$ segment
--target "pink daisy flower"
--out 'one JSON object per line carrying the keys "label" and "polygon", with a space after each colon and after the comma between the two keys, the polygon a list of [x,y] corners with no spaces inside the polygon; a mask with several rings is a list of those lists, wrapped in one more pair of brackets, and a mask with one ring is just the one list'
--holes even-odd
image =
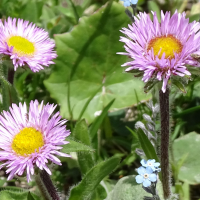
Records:
{"label": "pink daisy flower", "polygon": [[128,37],[121,37],[120,41],[125,43],[125,47],[126,53],[118,53],[120,54],[129,56],[132,60],[122,65],[123,66],[129,66],[126,71],[134,70],[143,72],[143,76],[142,81],[147,82],[151,79],[156,79],[163,82],[162,87],[162,91],[165,92],[168,81],[172,75],[174,75],[182,77],[186,75],[191,75],[187,68],[187,64],[188,65],[199,67],[199,63],[195,59],[191,57],[191,54],[199,53],[200,47],[200,32],[198,32],[200,28],[200,23],[196,22],[189,23],[189,19],[185,18],[186,14],[184,13],[181,14],[176,11],[170,18],[170,11],[165,14],[161,11],[161,23],[159,23],[157,18],[156,13],[152,12],[153,14],[153,22],[150,18],[148,14],[144,13],[140,13],[135,18],[135,22],[127,28],[124,28],[120,31]]}
{"label": "pink daisy flower", "polygon": [[0,53],[3,54],[9,55],[13,62],[14,67],[15,71],[19,66],[21,67],[27,64],[33,72],[37,72],[42,69],[44,69],[42,65],[47,66],[55,63],[51,60],[57,57],[56,53],[52,50],[55,46],[54,42],[49,38],[48,33],[44,30],[35,26],[35,24],[30,23],[21,19],[13,19],[9,17],[3,24],[0,20]]}
{"label": "pink daisy flower", "polygon": [[31,177],[34,173],[34,168],[37,167],[41,170],[46,170],[47,173],[51,175],[51,172],[47,166],[48,162],[49,161],[58,165],[61,165],[61,161],[55,156],[71,157],[66,154],[59,151],[63,147],[59,146],[69,143],[64,139],[70,135],[70,131],[66,129],[66,120],[61,120],[61,117],[58,111],[56,114],[52,114],[56,107],[52,104],[43,105],[43,102],[39,105],[38,101],[36,100],[30,102],[29,112],[27,111],[27,107],[25,103],[22,105],[20,102],[19,107],[15,104],[12,104],[8,111],[4,111],[0,116],[0,161],[4,162],[0,167],[1,168],[5,166],[7,168],[6,173],[9,173],[8,180],[10,180],[16,175],[21,175],[26,171],[28,183],[31,179]]}

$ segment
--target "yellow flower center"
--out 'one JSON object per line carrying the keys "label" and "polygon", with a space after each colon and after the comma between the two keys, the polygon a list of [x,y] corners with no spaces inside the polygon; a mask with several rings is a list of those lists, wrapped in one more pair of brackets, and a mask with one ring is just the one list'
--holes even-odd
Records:
{"label": "yellow flower center", "polygon": [[41,148],[44,144],[43,136],[41,132],[38,131],[34,128],[29,127],[28,129],[27,127],[23,129],[16,135],[15,136],[12,143],[12,148],[16,153],[17,154],[21,156],[26,156],[35,152],[39,152],[39,148]]}
{"label": "yellow flower center", "polygon": [[19,57],[20,56],[33,56],[34,52],[35,52],[35,48],[33,43],[28,40],[27,39],[20,36],[14,36],[10,37],[7,41],[7,43],[9,47],[13,46],[14,47],[13,49],[14,53],[17,53]]}
{"label": "yellow flower center", "polygon": [[165,58],[167,58],[171,59],[175,57],[174,53],[180,53],[182,50],[183,46],[180,41],[173,36],[171,35],[167,35],[169,36],[163,36],[157,37],[151,40],[148,45],[147,47],[147,51],[151,50],[152,47],[154,51],[154,55],[158,55],[159,58],[161,58],[164,52],[165,54]]}

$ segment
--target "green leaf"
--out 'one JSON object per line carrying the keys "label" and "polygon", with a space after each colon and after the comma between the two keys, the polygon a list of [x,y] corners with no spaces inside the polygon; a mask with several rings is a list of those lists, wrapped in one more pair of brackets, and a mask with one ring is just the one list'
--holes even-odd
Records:
{"label": "green leaf", "polygon": [[141,5],[145,3],[145,0],[139,0],[137,4],[140,6]]}
{"label": "green leaf", "polygon": [[82,6],[85,10],[86,9],[92,4],[92,0],[84,0],[82,4]]}
{"label": "green leaf", "polygon": [[[200,2],[192,4],[191,11],[190,10],[190,15],[193,15],[198,14],[199,16],[200,6]],[[187,2],[186,5],[187,7]],[[198,21],[198,20],[197,19],[197,21]]]}
{"label": "green leaf", "polygon": [[0,180],[0,187],[2,187],[3,186],[5,182],[7,182],[6,178],[4,177],[3,176]]}
{"label": "green leaf", "polygon": [[30,73],[30,72],[29,70],[22,72],[24,73],[19,73],[19,69],[16,73],[15,71],[14,85],[16,89],[18,94],[20,95],[18,96],[23,96],[24,94],[24,83],[27,77]]}
{"label": "green leaf", "polygon": [[112,138],[112,133],[113,133],[111,124],[110,119],[108,116],[109,115],[105,116],[105,117],[103,121],[103,127],[105,134],[105,138],[108,139]]}
{"label": "green leaf", "polygon": [[182,126],[186,124],[186,122],[180,121],[181,122],[177,122],[174,130],[171,135],[171,140],[174,141],[178,135],[182,127]]}
{"label": "green leaf", "polygon": [[97,90],[98,91],[95,91],[93,95],[88,99],[83,108],[79,116],[78,120],[80,120],[82,117],[89,104],[91,101],[95,96],[100,89],[99,87]]}
{"label": "green leaf", "polygon": [[[159,161],[159,159],[153,146],[146,135],[145,134],[140,127],[137,132],[138,134],[138,138],[140,142],[140,144],[148,160],[149,159],[155,159],[158,163]],[[162,181],[161,173],[159,173],[159,177]]]}
{"label": "green leaf", "polygon": [[8,191],[4,191],[0,192],[0,199],[5,200],[12,200],[12,198],[9,194]]}
{"label": "green leaf", "polygon": [[130,106],[137,103],[135,95],[133,91],[136,90],[139,95],[139,99],[140,101],[149,99],[149,96],[141,92],[144,85],[142,81],[133,77],[131,74],[123,73],[124,70],[120,66],[127,61],[127,57],[115,54],[118,52],[124,52],[123,44],[118,40],[122,34],[119,30],[123,27],[127,27],[127,24],[131,22],[124,13],[124,8],[120,3],[108,1],[108,3],[89,17],[83,17],[79,20],[79,24],[72,29],[72,31],[64,34],[60,34],[55,36],[58,58],[55,60],[56,64],[48,80],[44,81],[46,87],[49,91],[52,97],[56,99],[59,105],[61,105],[61,115],[65,118],[69,118],[69,113],[67,99],[68,83],[69,76],[71,73],[70,86],[70,98],[71,110],[73,107],[73,119],[78,119],[82,110],[87,102],[95,92],[102,85],[101,89],[90,102],[82,117],[90,123],[95,119],[95,112],[103,109],[114,97],[116,100],[110,108],[109,110],[115,110]]}
{"label": "green leaf", "polygon": [[183,163],[179,171],[178,178],[182,181],[192,185],[199,184],[200,182],[200,167],[199,169],[200,163],[199,157],[200,147],[200,135],[194,132],[192,132],[190,133],[185,135],[175,140],[173,144],[174,157],[176,162],[177,162],[182,159],[183,159],[183,155],[187,155],[187,158],[185,158]]}
{"label": "green leaf", "polygon": [[[140,200],[144,199],[144,196],[152,197],[152,195],[146,192],[142,187],[142,185],[137,183],[135,179],[135,175],[131,175],[123,177],[119,180],[112,191],[110,192],[105,200]],[[160,181],[158,179],[157,186],[156,190],[157,189],[160,199],[164,199],[163,196],[162,185]]]}
{"label": "green leaf", "polygon": [[188,154],[189,153],[185,154],[176,162],[172,162],[172,168],[175,181],[178,182],[178,176],[180,169],[187,158]]}
{"label": "green leaf", "polygon": [[182,189],[183,189],[184,200],[190,200],[191,199],[190,196],[190,185],[187,183],[183,183]]}
{"label": "green leaf", "polygon": [[172,79],[172,82],[181,92],[186,93],[185,87],[183,83],[182,83],[180,79]]}
{"label": "green leaf", "polygon": [[179,5],[178,12],[182,13],[186,8],[188,3],[188,0],[184,0],[180,1],[177,1],[177,3],[181,4]]}
{"label": "green leaf", "polygon": [[[187,69],[191,74],[196,76],[200,76],[200,71],[198,67],[191,66],[193,67],[189,66],[188,65]],[[197,54],[193,54],[193,56],[195,55],[199,56]]]}
{"label": "green leaf", "polygon": [[185,115],[189,115],[187,114],[192,113],[196,111],[200,110],[200,106],[197,106],[190,108],[183,111],[179,113],[174,114],[174,117],[180,117]]}
{"label": "green leaf", "polygon": [[138,141],[138,137],[137,133],[130,128],[131,127],[126,126],[126,127],[130,132],[133,136],[136,141]]}
{"label": "green leaf", "polygon": [[[15,191],[3,190],[0,192],[0,199],[3,200],[38,200],[42,199],[38,197],[39,196],[34,195],[27,191],[23,192],[25,191],[17,191],[19,192]],[[29,194],[31,195],[32,199],[30,198]]]}
{"label": "green leaf", "polygon": [[[87,125],[85,121],[86,120],[82,120],[78,122],[77,122],[75,127],[73,133],[74,138],[80,141],[84,144],[89,146],[91,145],[90,138]],[[92,168],[94,166],[93,153],[89,152],[79,152],[78,155],[78,161],[82,174],[86,174],[88,170]]]}
{"label": "green leaf", "polygon": [[61,6],[57,6],[56,8],[58,13],[59,12],[60,12],[65,15],[68,21],[74,25],[78,24],[77,23],[77,20],[74,14],[74,11],[72,7],[71,6],[65,7]]}
{"label": "green leaf", "polygon": [[122,178],[118,181],[113,190],[109,195],[106,200],[141,200],[145,197],[143,196],[149,196],[149,197],[153,196],[144,191],[141,185],[137,183],[136,183],[135,179],[135,175],[131,175]]}
{"label": "green leaf", "polygon": [[84,144],[90,146],[91,144],[90,138],[88,130],[88,127],[86,123],[85,119],[81,119],[83,120],[77,122],[75,127],[73,131],[73,134],[74,138],[80,141]]}
{"label": "green leaf", "polygon": [[[90,138],[87,125],[84,119],[78,122],[77,122],[75,127],[73,133],[74,138],[80,141],[84,144],[89,146],[91,145]],[[79,166],[82,174],[85,175],[95,164],[94,157],[94,153],[92,152],[79,152],[77,153]],[[91,199],[94,200],[101,200],[106,198],[106,192],[103,186],[99,185],[95,190],[95,191],[93,194]]]}
{"label": "green leaf", "polygon": [[37,23],[38,22],[40,17],[42,13],[42,8],[44,3],[41,1],[37,1],[31,0],[26,4],[25,4],[21,10],[20,15],[19,17],[23,19],[27,20],[31,22]]}
{"label": "green leaf", "polygon": [[19,101],[17,93],[14,87],[6,80],[4,76],[0,76],[0,81],[2,85],[2,86],[6,92],[9,94],[7,94],[9,97],[10,102],[9,107],[11,103],[18,103]]}
{"label": "green leaf", "polygon": [[140,142],[142,148],[148,160],[149,159],[155,159],[158,163],[159,161],[159,160],[155,150],[153,146],[146,135],[145,134],[140,127],[137,132],[138,132],[138,138]]}
{"label": "green leaf", "polygon": [[61,151],[61,152],[66,153],[74,152],[85,151],[94,151],[91,147],[87,146],[80,142],[72,140],[72,139],[67,138],[67,142],[68,140],[69,142],[70,143],[63,145],[63,147]]}
{"label": "green leaf", "polygon": [[[12,103],[18,103],[18,96],[16,91],[12,84],[6,79],[9,73],[9,67],[13,67],[11,61],[4,60],[2,65],[1,63],[0,66],[0,81],[2,93],[2,109],[6,111],[8,110]],[[14,70],[13,72],[10,73],[14,73]]]}
{"label": "green leaf", "polygon": [[27,198],[27,200],[35,200],[31,193],[29,191]]}
{"label": "green leaf", "polygon": [[94,193],[93,194],[91,198],[91,200],[102,200],[106,198],[107,194],[105,189],[102,185],[98,185],[97,188],[96,188]]}
{"label": "green leaf", "polygon": [[12,186],[7,186],[5,187],[0,187],[0,191],[6,191],[4,190],[8,191],[17,192],[18,193],[26,191],[26,190],[21,189],[23,188]]}
{"label": "green leaf", "polygon": [[92,157],[94,157],[93,153],[89,152],[78,152],[77,157],[78,155],[78,161],[80,169],[82,174],[85,175],[95,164],[94,158]]}
{"label": "green leaf", "polygon": [[200,17],[200,15],[198,14],[194,14],[196,15],[192,15],[189,17],[189,21],[190,23],[194,21],[199,21]]}
{"label": "green leaf", "polygon": [[108,113],[109,108],[111,107],[115,100],[114,98],[110,103],[109,101],[109,104],[105,107],[100,115],[100,116],[97,117],[95,121],[94,121],[90,127],[90,134],[92,138],[93,139],[101,125],[104,119]]}
{"label": "green leaf", "polygon": [[118,157],[112,157],[105,161],[99,163],[91,169],[88,172],[84,177],[80,183],[71,190],[69,200],[92,200],[92,198],[91,198],[95,189],[96,189],[103,178],[110,174],[117,166],[119,164],[120,158]]}
{"label": "green leaf", "polygon": [[161,20],[161,11],[158,5],[155,1],[148,1],[148,6],[149,10],[151,10],[155,12],[156,12],[159,23]]}

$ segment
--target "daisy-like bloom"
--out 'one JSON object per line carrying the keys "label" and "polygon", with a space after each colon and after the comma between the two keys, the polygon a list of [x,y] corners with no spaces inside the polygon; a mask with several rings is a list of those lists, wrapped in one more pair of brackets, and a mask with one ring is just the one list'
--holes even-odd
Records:
{"label": "daisy-like bloom", "polygon": [[153,171],[151,167],[147,167],[146,169],[143,167],[139,167],[138,170],[137,169],[139,175],[138,175],[135,177],[136,181],[138,184],[143,183],[144,188],[145,187],[149,187],[151,184],[151,182],[156,182],[157,180],[157,175],[153,173]]}
{"label": "daisy-like bloom", "polygon": [[118,53],[129,56],[133,60],[125,63],[121,66],[129,66],[125,71],[143,71],[143,81],[147,82],[151,79],[156,79],[163,82],[162,91],[165,92],[168,81],[171,76],[174,75],[182,77],[186,75],[192,75],[187,69],[186,65],[198,66],[199,68],[199,63],[190,55],[198,53],[200,46],[200,32],[198,32],[200,28],[200,23],[196,22],[189,23],[189,19],[185,18],[186,14],[184,13],[181,14],[176,11],[170,18],[170,11],[165,14],[161,11],[161,23],[159,23],[157,18],[156,13],[152,12],[153,14],[153,21],[151,20],[149,15],[145,13],[139,13],[135,19],[135,23],[129,25],[129,29],[123,28],[122,32],[128,37],[121,37],[120,41],[125,43],[125,47],[126,53]]}
{"label": "daisy-like bloom", "polygon": [[56,107],[52,104],[43,105],[43,103],[39,104],[37,100],[31,101],[30,106],[28,111],[26,104],[19,104],[19,106],[13,104],[9,109],[9,111],[3,111],[0,117],[0,161],[4,163],[0,167],[1,168],[5,166],[7,168],[6,173],[9,173],[8,180],[10,180],[16,175],[21,175],[26,171],[28,183],[31,179],[31,177],[34,173],[34,168],[37,167],[42,170],[46,170],[47,173],[51,175],[51,171],[49,169],[47,165],[49,161],[58,165],[61,165],[61,161],[55,156],[71,157],[66,154],[59,151],[63,147],[59,146],[69,143],[64,139],[70,134],[70,130],[66,130],[66,120],[61,120],[61,117],[58,111],[56,114],[52,114]]}
{"label": "daisy-like bloom", "polygon": [[3,54],[9,55],[13,62],[14,67],[15,71],[19,66],[21,67],[27,64],[33,72],[37,72],[43,68],[43,66],[48,66],[55,63],[51,60],[57,57],[57,56],[54,50],[55,45],[53,41],[49,38],[48,33],[44,30],[35,26],[35,24],[30,23],[21,19],[13,19],[9,17],[4,23],[0,22],[0,53]]}

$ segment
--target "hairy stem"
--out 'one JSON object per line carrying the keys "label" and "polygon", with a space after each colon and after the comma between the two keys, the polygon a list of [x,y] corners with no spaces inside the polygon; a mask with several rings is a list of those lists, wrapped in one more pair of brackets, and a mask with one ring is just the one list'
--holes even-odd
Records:
{"label": "hairy stem", "polygon": [[41,193],[45,200],[60,200],[60,198],[55,187],[52,182],[49,175],[45,170],[41,170],[39,173],[39,174],[36,178],[36,182]]}
{"label": "hairy stem", "polygon": [[165,93],[163,93],[161,89],[159,92],[160,109],[161,125],[161,141],[160,154],[161,164],[162,182],[163,188],[164,198],[167,199],[170,197],[171,193],[170,181],[171,177],[170,178],[169,161],[169,89],[167,88]]}
{"label": "hairy stem", "polygon": [[14,70],[15,69],[11,68],[9,69],[8,70],[8,80],[13,86],[14,78]]}
{"label": "hairy stem", "polygon": [[1,111],[3,110],[7,111],[12,102],[11,101],[9,90],[9,84],[10,84],[7,80],[8,71],[7,67],[4,66],[3,61],[0,65],[0,83],[2,91],[2,106]]}

